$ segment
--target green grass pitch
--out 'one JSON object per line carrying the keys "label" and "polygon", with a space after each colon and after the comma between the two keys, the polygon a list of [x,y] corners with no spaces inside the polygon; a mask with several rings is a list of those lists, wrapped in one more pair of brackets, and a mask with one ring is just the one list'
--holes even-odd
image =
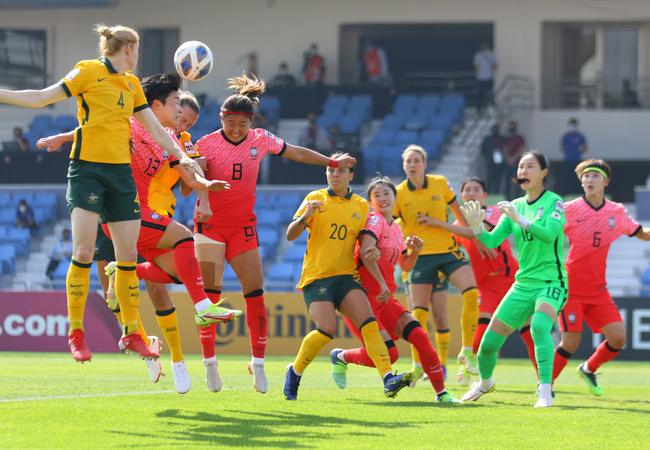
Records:
{"label": "green grass pitch", "polygon": [[[605,367],[600,379],[606,394],[601,398],[592,397],[574,373],[576,361],[569,366],[556,385],[555,407],[542,410],[534,410],[536,379],[528,361],[501,360],[496,371],[497,391],[472,404],[456,405],[436,405],[430,384],[421,382],[415,389],[405,389],[393,400],[385,399],[376,373],[368,368],[350,367],[349,388],[341,392],[330,379],[328,359],[321,356],[305,373],[297,403],[285,401],[281,392],[288,356],[267,359],[267,373],[270,379],[270,392],[264,395],[254,392],[246,368],[248,357],[221,357],[219,366],[225,388],[219,393],[208,393],[203,380],[203,367],[198,356],[187,360],[194,386],[186,396],[173,392],[168,356],[164,357],[165,375],[157,385],[149,383],[144,364],[133,356],[96,354],[91,364],[76,365],[68,354],[18,353],[0,353],[0,448],[224,448],[228,447],[325,448],[590,448],[648,448],[650,444],[650,363],[615,362]],[[459,397],[466,389],[450,381],[450,390]],[[405,359],[397,368],[406,369]],[[450,366],[450,380],[455,369]]]}

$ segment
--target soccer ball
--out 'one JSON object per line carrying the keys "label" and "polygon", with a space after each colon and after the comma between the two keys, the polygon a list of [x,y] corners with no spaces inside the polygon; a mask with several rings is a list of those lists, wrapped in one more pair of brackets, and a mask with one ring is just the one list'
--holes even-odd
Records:
{"label": "soccer ball", "polygon": [[213,56],[209,47],[203,43],[198,41],[188,41],[179,46],[174,55],[174,65],[179,75],[184,79],[195,81],[201,80],[209,74],[212,69],[213,63]]}

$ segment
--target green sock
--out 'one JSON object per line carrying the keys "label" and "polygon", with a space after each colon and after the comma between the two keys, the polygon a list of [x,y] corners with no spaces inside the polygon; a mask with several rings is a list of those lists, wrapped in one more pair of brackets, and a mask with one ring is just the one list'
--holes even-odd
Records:
{"label": "green sock", "polygon": [[554,345],[551,333],[554,321],[545,313],[538,311],[533,314],[530,326],[531,335],[533,339],[536,359],[538,367],[539,380],[541,384],[550,384],[552,381],[552,376],[554,360]]}
{"label": "green sock", "polygon": [[507,337],[494,332],[488,328],[483,337],[478,352],[478,365],[481,379],[486,380],[492,377],[497,360],[498,352],[504,343]]}

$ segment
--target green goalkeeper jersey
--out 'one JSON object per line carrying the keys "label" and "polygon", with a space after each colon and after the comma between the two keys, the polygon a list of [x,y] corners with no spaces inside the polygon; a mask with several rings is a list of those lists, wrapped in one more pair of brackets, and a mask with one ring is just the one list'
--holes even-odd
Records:
{"label": "green goalkeeper jersey", "polygon": [[495,228],[490,232],[485,231],[476,237],[489,248],[497,248],[512,232],[519,255],[519,269],[515,276],[517,282],[529,284],[560,283],[561,286],[567,287],[567,278],[564,263],[563,249],[565,216],[562,199],[555,193],[545,190],[540,197],[530,203],[523,196],[512,201],[519,214],[530,222],[528,229],[524,229],[518,224],[514,222],[504,213]]}

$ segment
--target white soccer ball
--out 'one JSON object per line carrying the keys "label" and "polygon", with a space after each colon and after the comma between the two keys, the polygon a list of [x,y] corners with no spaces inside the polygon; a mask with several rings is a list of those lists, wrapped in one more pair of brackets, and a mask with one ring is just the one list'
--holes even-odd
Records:
{"label": "white soccer ball", "polygon": [[195,81],[201,80],[209,74],[212,69],[213,63],[213,56],[209,47],[203,43],[198,41],[186,41],[176,51],[174,57],[174,65],[179,75],[184,79]]}

